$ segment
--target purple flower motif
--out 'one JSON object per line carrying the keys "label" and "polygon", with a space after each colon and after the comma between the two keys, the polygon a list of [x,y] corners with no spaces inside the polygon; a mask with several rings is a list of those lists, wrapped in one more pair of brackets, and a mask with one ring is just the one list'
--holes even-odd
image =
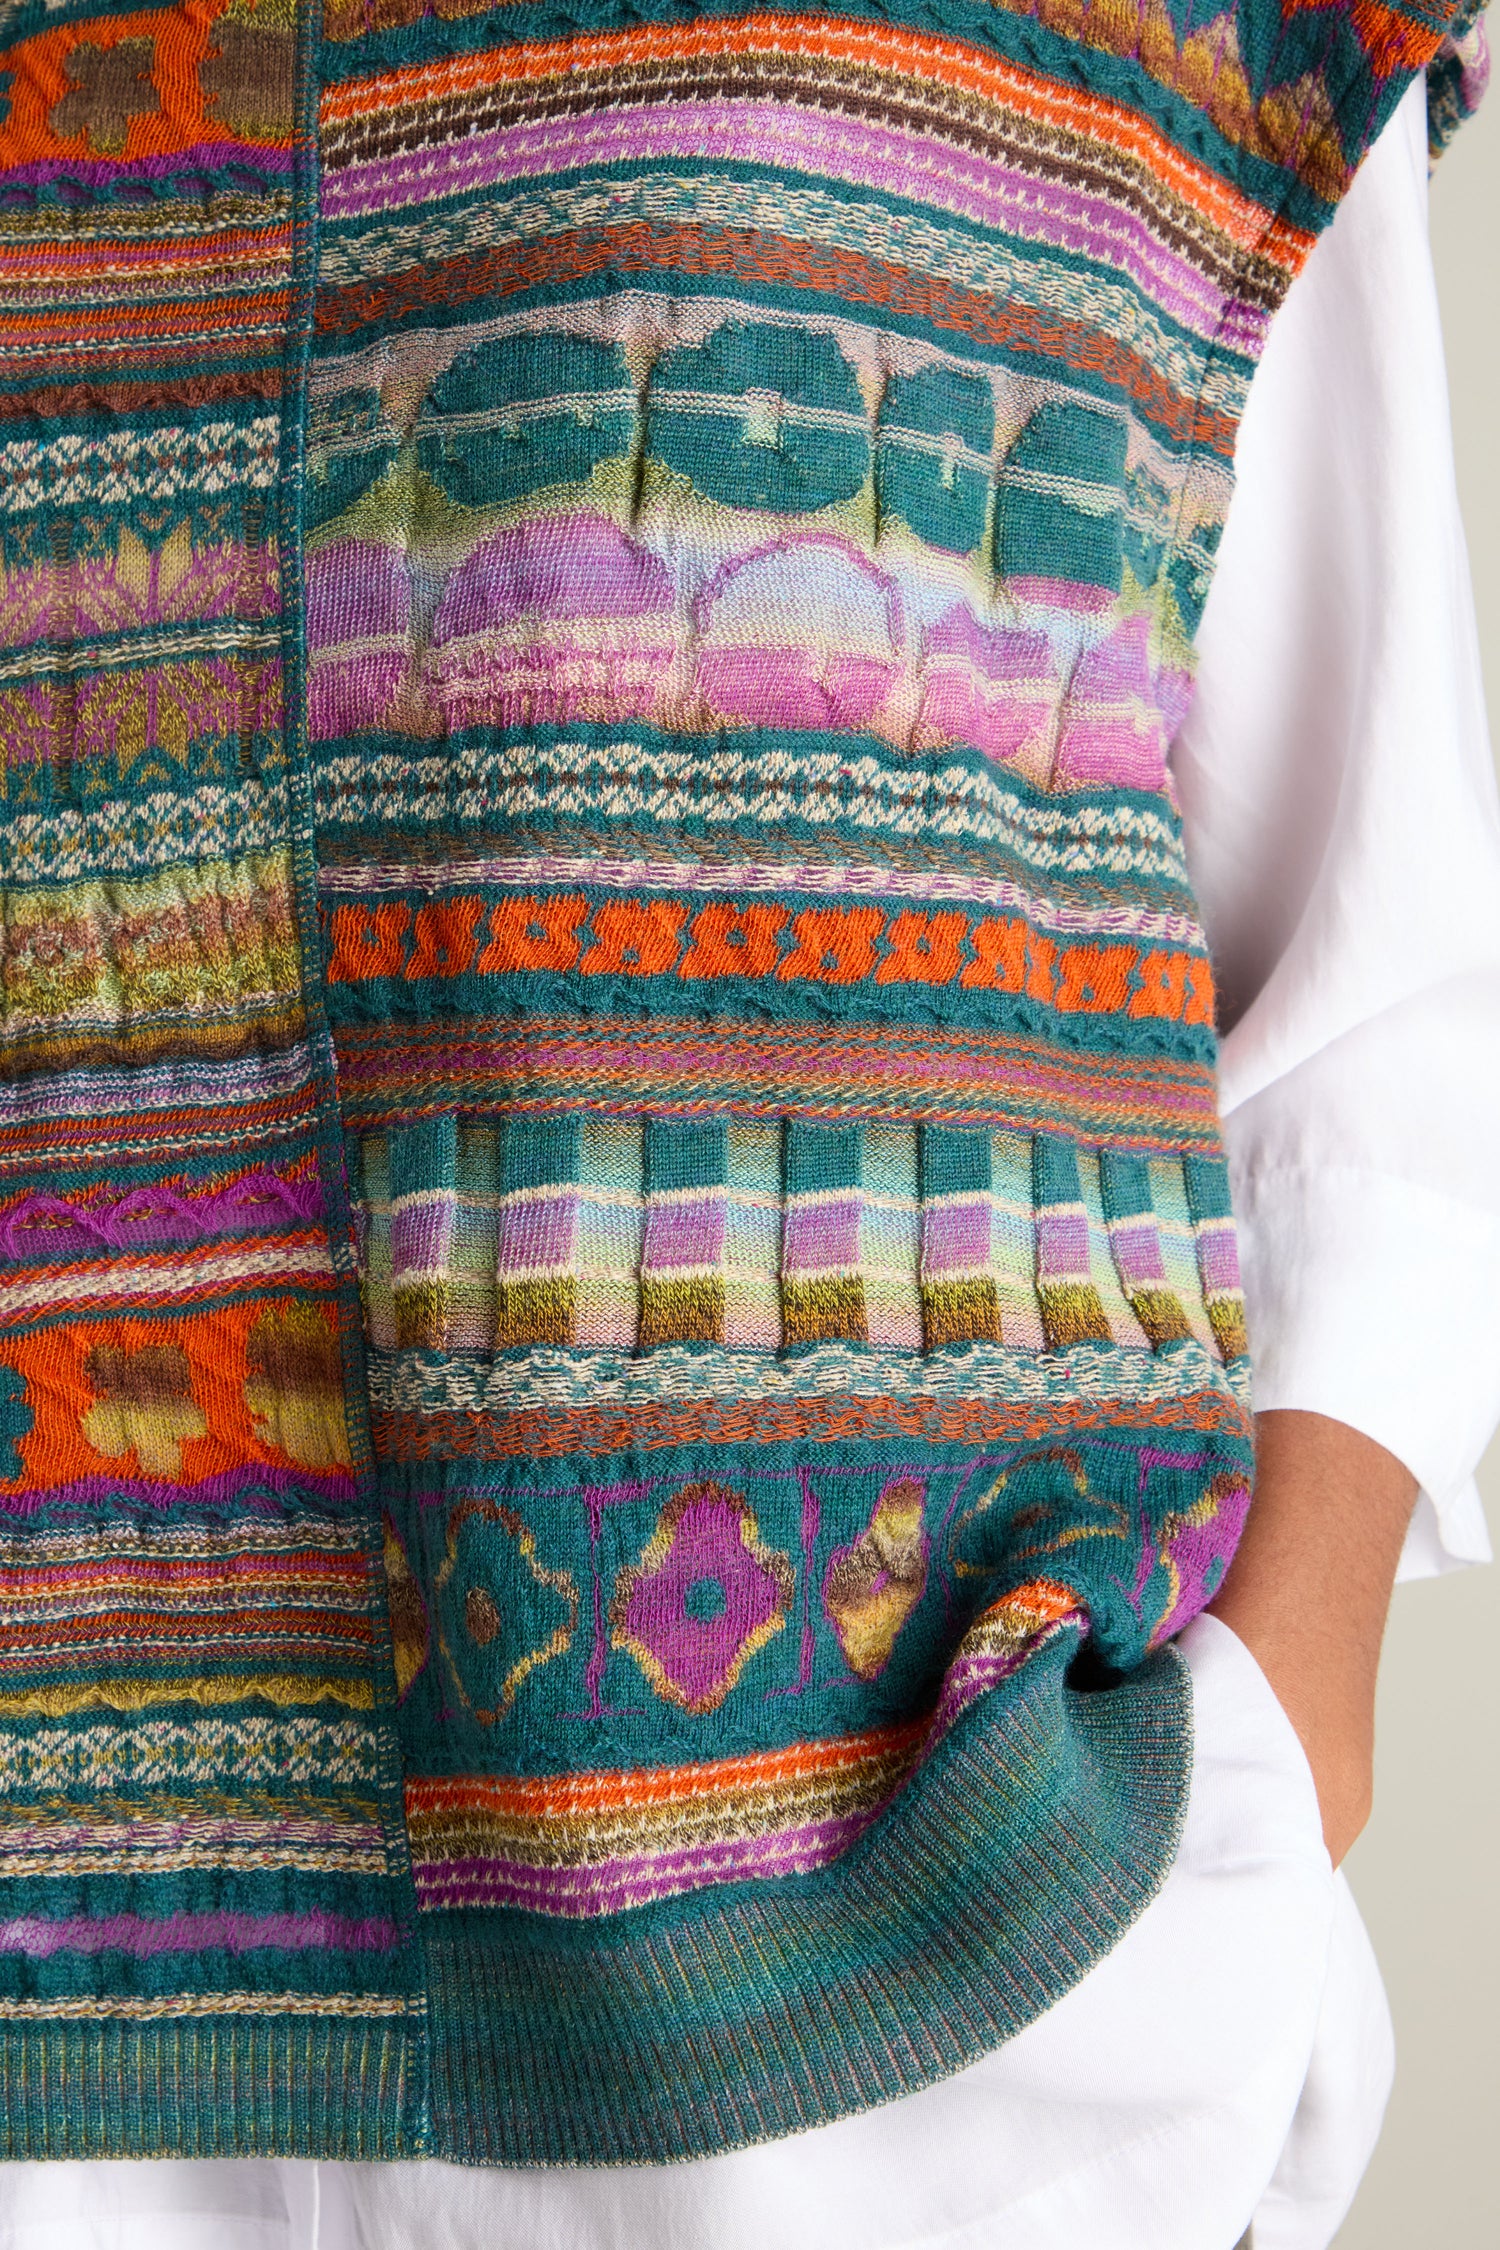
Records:
{"label": "purple flower motif", "polygon": [[699,1716],[723,1704],[751,1656],[782,1629],[793,1594],[793,1571],[787,1556],[762,1545],[755,1519],[743,1497],[710,1479],[685,1487],[666,1505],[639,1563],[620,1570],[610,1608],[612,1646],[631,1653],[660,1696]]}

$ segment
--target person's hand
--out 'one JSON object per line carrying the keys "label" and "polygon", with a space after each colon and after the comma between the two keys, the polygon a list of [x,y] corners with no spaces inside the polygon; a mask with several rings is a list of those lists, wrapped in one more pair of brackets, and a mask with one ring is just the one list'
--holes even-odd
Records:
{"label": "person's hand", "polygon": [[1397,1564],[1416,1493],[1415,1479],[1386,1449],[1342,1423],[1315,1413],[1282,1410],[1258,1416],[1256,1491],[1239,1549],[1209,1609],[1239,1636],[1255,1656],[1303,1743],[1316,1783],[1327,1849],[1337,1866],[1369,1818],[1372,1798],[1375,1688],[1380,1649]]}

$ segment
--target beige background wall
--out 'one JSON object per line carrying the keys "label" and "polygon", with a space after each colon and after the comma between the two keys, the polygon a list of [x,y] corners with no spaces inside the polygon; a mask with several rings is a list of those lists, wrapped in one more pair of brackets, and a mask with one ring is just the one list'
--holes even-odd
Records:
{"label": "beige background wall", "polygon": [[[1500,2244],[1500,1674],[1500,1572],[1500,1566],[1397,1589],[1383,1665],[1375,1815],[1347,1868],[1382,1961],[1399,2041],[1398,2077],[1382,2141],[1336,2250],[1466,2250]],[[1494,405],[1500,381],[1500,75],[1495,87],[1438,166],[1432,185],[1432,228],[1448,355],[1458,470],[1482,633],[1493,731],[1500,739],[1500,420]],[[1500,1450],[1494,1446],[1482,1474],[1493,1539],[1500,1551]]]}

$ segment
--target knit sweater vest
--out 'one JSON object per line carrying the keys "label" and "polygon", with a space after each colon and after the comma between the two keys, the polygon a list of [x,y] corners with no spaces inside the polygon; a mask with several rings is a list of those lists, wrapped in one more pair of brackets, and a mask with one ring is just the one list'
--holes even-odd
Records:
{"label": "knit sweater vest", "polygon": [[1448,0],[866,0],[770,12],[743,0],[356,0],[15,0],[0,54],[0,855],[0,2155],[422,2157],[502,2164],[672,2160],[788,2133],[917,2089],[1001,2043],[1071,1987],[1154,1895],[1176,1846],[1192,1743],[1177,1633],[1218,1585],[1251,1493],[1248,1361],[1215,1098],[1213,988],[1166,763],[1228,498],[1236,424],[1270,317],[1406,83],[1426,69],[1435,147],[1478,98],[1480,33]]}

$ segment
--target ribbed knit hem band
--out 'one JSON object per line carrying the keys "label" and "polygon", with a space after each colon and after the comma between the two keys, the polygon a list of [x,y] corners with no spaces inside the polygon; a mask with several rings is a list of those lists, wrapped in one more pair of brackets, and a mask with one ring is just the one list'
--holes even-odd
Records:
{"label": "ribbed knit hem band", "polygon": [[675,1901],[620,1916],[613,1930],[475,1911],[423,1916],[433,2008],[433,2156],[480,2165],[666,2162],[785,2136],[910,2093],[968,2065],[1036,2018],[1105,1954],[1157,1891],[1176,1852],[1191,1765],[1190,1689],[1184,1664],[1167,1648],[1117,1687],[1081,1694],[1063,1684],[1077,1642],[1066,1635],[970,1711],[898,1801],[899,1811],[817,1875],[715,1893],[709,1910]]}
{"label": "ribbed knit hem band", "polygon": [[898,1800],[900,1810],[818,1874],[640,1908],[603,1927],[479,1909],[421,1916],[431,2003],[349,1995],[350,2021],[331,2020],[336,1994],[295,2020],[269,2020],[265,1995],[210,1994],[149,1997],[76,2021],[10,2019],[0,2030],[0,2158],[271,2156],[353,2160],[434,2157],[480,2165],[665,2162],[795,2133],[914,2091],[971,2063],[1041,2014],[1111,1948],[1159,1887],[1176,1851],[1192,1759],[1187,1668],[1169,1647],[1119,1685],[1084,1694],[1064,1685],[1077,1640],[1067,1633],[965,1715]]}
{"label": "ribbed knit hem band", "polygon": [[205,2012],[162,2020],[10,2021],[0,2031],[0,2159],[68,2159],[302,2157],[354,2160],[411,2157],[419,2112],[422,2022],[419,2004],[392,2020],[267,2020],[266,2015],[216,2013],[212,1996],[182,2002]]}

